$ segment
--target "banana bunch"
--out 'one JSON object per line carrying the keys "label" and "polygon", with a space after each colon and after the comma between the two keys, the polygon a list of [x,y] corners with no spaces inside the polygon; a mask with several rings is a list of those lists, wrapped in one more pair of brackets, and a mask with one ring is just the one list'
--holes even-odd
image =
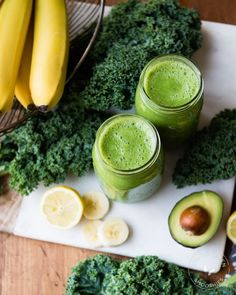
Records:
{"label": "banana bunch", "polygon": [[41,111],[46,111],[54,107],[62,96],[65,84],[68,59],[69,44],[68,33],[68,24],[65,0],[4,0],[0,5],[0,44],[2,44],[0,52],[0,112],[8,112],[13,104],[14,94],[20,102],[25,108],[29,108],[34,105]]}

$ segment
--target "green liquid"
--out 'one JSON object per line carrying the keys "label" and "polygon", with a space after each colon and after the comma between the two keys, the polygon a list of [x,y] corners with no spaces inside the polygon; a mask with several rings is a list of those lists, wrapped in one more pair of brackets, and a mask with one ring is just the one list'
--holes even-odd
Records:
{"label": "green liquid", "polygon": [[101,125],[96,135],[96,139],[93,148],[92,155],[94,170],[103,191],[112,200],[124,202],[135,202],[144,200],[153,194],[160,185],[162,177],[164,165],[164,157],[158,132],[153,125],[143,118],[139,116],[131,114],[120,114],[110,118]]}
{"label": "green liquid", "polygon": [[203,102],[203,82],[200,71],[194,65],[190,60],[178,55],[167,55],[154,58],[148,63],[142,71],[135,95],[135,103],[136,113],[152,122],[157,128],[164,144],[169,147],[174,148],[188,141],[197,129],[199,117]]}
{"label": "green liquid", "polygon": [[136,169],[143,166],[151,159],[155,152],[156,146],[156,138],[152,129],[150,125],[136,117],[123,117],[121,116],[110,122],[104,129],[101,134],[99,142],[99,148],[103,161],[113,168],[120,170],[131,170]]}
{"label": "green liquid", "polygon": [[144,82],[144,88],[146,92],[150,99],[160,106],[169,107],[176,107],[181,106],[189,102],[197,95],[199,88],[199,79],[196,75],[194,71],[187,65],[178,61],[172,60],[167,60],[155,64],[150,67],[146,72]]}

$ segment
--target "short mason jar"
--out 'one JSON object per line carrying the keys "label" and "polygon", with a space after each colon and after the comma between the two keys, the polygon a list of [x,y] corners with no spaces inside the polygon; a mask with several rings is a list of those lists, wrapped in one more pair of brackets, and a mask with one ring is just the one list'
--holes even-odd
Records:
{"label": "short mason jar", "polygon": [[[92,154],[94,170],[101,187],[104,192],[111,200],[130,203],[141,201],[148,198],[157,190],[160,185],[164,167],[164,156],[160,138],[157,130],[154,125],[142,117],[134,114],[120,114],[112,117],[105,121],[100,127],[97,132]],[[132,141],[129,143],[129,132],[131,132],[127,126],[127,121],[134,125],[137,124],[146,130],[152,136],[153,151],[148,160],[139,167],[139,165],[133,169],[128,168],[126,169],[114,166],[104,155],[102,151],[103,144],[108,142],[107,141],[104,136],[109,129],[114,129],[114,136],[121,138],[120,144],[122,148],[125,143],[129,144],[129,152],[134,161],[143,156],[138,151],[137,142],[143,139],[137,137],[137,141],[133,142],[133,149],[132,146]],[[113,126],[120,123],[127,128],[119,134],[120,130],[115,130]],[[125,152],[122,155],[124,162],[126,157]],[[115,147],[119,150],[120,146]]]}
{"label": "short mason jar", "polygon": [[[152,60],[146,65],[141,73],[135,96],[135,105],[136,113],[144,117],[153,123],[157,128],[164,144],[173,147],[177,146],[187,141],[195,132],[197,128],[201,109],[203,104],[203,93],[204,85],[201,73],[195,65],[188,59],[182,56],[170,54],[157,57]],[[186,66],[193,72],[197,80],[198,85],[193,97],[189,97],[187,102],[177,106],[166,106],[163,102],[162,104],[158,103],[148,95],[145,86],[145,79],[148,79],[148,74],[152,68],[166,61],[173,61]]]}

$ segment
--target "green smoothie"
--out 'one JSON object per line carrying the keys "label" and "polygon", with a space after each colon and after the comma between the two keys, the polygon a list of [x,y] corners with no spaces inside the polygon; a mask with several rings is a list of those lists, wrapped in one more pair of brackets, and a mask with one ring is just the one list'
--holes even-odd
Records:
{"label": "green smoothie", "polygon": [[127,202],[134,202],[143,200],[149,197],[159,187],[162,176],[164,164],[164,159],[159,135],[155,127],[145,119],[133,114],[121,114],[110,118],[102,124],[97,133],[92,155],[94,169],[97,177],[103,190],[108,197],[113,200]]}
{"label": "green smoothie", "polygon": [[99,141],[99,148],[101,155],[102,159],[110,166],[116,169],[123,170],[131,170],[136,169],[143,166],[150,160],[154,153],[156,148],[156,138],[154,132],[150,127],[149,124],[145,123],[137,117],[133,117],[121,116],[107,124],[101,133]]}
{"label": "green smoothie", "polygon": [[151,100],[157,104],[166,107],[178,107],[183,105],[187,103],[193,99],[197,95],[199,88],[199,79],[195,72],[189,66],[184,63],[179,63],[179,61],[172,60],[168,60],[160,63],[155,64],[147,70],[144,80],[144,89]]}
{"label": "green smoothie", "polygon": [[152,60],[146,65],[141,74],[138,86],[136,91],[135,102],[136,113],[144,117],[153,123],[159,131],[164,144],[173,148],[187,141],[193,135],[197,128],[199,117],[203,102],[203,82],[200,71],[196,67],[190,60],[178,55],[165,55]]}

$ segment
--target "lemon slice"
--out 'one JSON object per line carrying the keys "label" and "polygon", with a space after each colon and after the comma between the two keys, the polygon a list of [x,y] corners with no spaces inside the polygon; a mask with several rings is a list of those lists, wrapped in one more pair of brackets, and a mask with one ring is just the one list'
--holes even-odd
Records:
{"label": "lemon slice", "polygon": [[43,196],[41,203],[41,211],[49,223],[54,226],[61,229],[68,229],[73,227],[78,224],[82,216],[83,212],[83,203],[80,196],[78,192],[73,189],[69,187],[63,186],[58,186],[51,189],[47,190]]}
{"label": "lemon slice", "polygon": [[236,211],[234,211],[230,216],[227,222],[227,227],[226,229],[228,238],[235,244],[236,244]]}

